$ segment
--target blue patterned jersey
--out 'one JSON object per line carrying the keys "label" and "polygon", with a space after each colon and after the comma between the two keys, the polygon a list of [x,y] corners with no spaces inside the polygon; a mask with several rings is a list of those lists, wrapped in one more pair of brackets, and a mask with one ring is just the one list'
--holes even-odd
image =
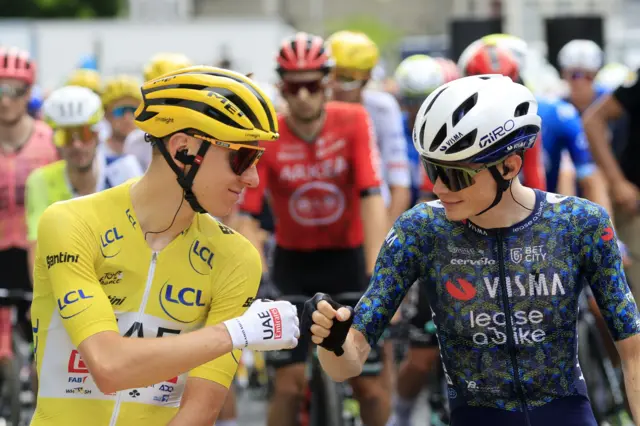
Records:
{"label": "blue patterned jersey", "polygon": [[615,235],[609,217],[602,207],[583,199],[536,191],[536,206],[529,218],[509,228],[483,229],[469,221],[455,222],[448,220],[439,201],[419,204],[399,218],[388,235],[379,255],[370,286],[356,307],[353,327],[364,334],[372,347],[384,330],[412,284],[417,281],[427,293],[436,327],[441,356],[447,379],[452,410],[462,406],[498,408],[511,411],[531,409],[568,395],[587,395],[577,356],[577,333],[578,297],[585,282],[590,286],[615,341],[640,333],[638,309],[625,279]]}

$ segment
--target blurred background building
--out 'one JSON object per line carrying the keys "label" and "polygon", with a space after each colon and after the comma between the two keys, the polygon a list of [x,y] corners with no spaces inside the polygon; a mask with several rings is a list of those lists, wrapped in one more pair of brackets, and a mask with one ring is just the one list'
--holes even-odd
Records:
{"label": "blurred background building", "polygon": [[619,61],[635,67],[640,61],[640,0],[236,0],[43,0],[23,0],[8,3],[0,13],[0,44],[20,46],[33,52],[40,66],[39,83],[47,89],[59,85],[71,70],[87,60],[105,76],[123,72],[141,74],[142,65],[155,53],[162,51],[180,51],[199,63],[224,65],[243,72],[253,72],[258,80],[269,81],[273,79],[274,54],[282,37],[299,29],[326,35],[340,29],[362,30],[378,43],[383,53],[385,68],[392,69],[402,58],[414,53],[451,56],[454,60],[465,45],[484,34],[501,31],[522,37],[543,56],[549,54],[550,63],[555,64],[555,55],[563,43],[574,38],[590,38],[604,47],[609,61]]}

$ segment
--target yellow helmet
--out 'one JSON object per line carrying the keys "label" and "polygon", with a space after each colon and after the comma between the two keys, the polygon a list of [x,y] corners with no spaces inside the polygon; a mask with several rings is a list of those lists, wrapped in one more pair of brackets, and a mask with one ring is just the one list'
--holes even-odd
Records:
{"label": "yellow helmet", "polygon": [[259,86],[248,77],[230,70],[206,66],[195,66],[175,71],[155,80],[145,82],[141,88],[143,99],[135,113],[135,121],[139,128],[153,137],[161,138],[180,131],[191,129],[223,142],[241,142],[265,140],[274,140],[279,137],[277,117],[272,103]]}
{"label": "yellow helmet", "polygon": [[72,72],[67,81],[65,85],[69,86],[70,85],[84,87],[88,88],[94,91],[95,93],[100,94],[102,89],[102,83],[100,75],[96,70],[90,69],[77,69]]}
{"label": "yellow helmet", "polygon": [[184,55],[179,53],[159,53],[154,56],[151,59],[145,67],[144,74],[145,81],[153,80],[165,74],[173,72],[180,69],[192,66],[192,62]]}
{"label": "yellow helmet", "polygon": [[102,95],[102,102],[105,108],[115,101],[128,97],[133,98],[139,101],[142,101],[142,96],[140,92],[140,87],[141,83],[134,77],[127,75],[119,75],[106,80],[105,82]]}
{"label": "yellow helmet", "polygon": [[346,31],[339,31],[330,36],[327,40],[327,44],[335,61],[335,66],[338,68],[356,71],[366,76],[375,66],[378,62],[379,58],[379,50],[375,43],[365,34],[360,32]]}

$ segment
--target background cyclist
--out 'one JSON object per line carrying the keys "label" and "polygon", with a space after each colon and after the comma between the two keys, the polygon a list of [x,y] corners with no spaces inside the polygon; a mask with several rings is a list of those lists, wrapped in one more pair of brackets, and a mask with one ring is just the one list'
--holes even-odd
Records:
{"label": "background cyclist", "polygon": [[[245,190],[241,208],[245,213],[240,231],[251,241],[260,241],[253,234],[259,226],[256,216],[261,213],[266,192],[274,218],[276,243],[269,277],[282,296],[307,296],[323,289],[336,293],[356,293],[358,298],[365,288],[388,223],[385,206],[380,194],[381,174],[378,151],[367,110],[357,103],[327,102],[327,79],[334,66],[321,37],[304,33],[299,33],[282,41],[277,58],[280,90],[287,105],[286,112],[279,116],[280,139],[270,143],[258,166],[261,186]],[[276,370],[273,396],[270,401],[267,425],[272,426],[295,426],[306,384],[305,367],[310,351],[310,335],[303,335],[296,349],[269,354],[269,362]],[[390,413],[390,386],[384,379],[380,350],[376,347],[367,363],[367,371],[350,382],[359,404],[363,422],[369,426],[385,426]]]}
{"label": "background cyclist", "polygon": [[401,111],[395,98],[385,91],[366,89],[372,73],[379,60],[379,50],[375,43],[364,33],[349,31],[340,31],[331,35],[327,40],[331,54],[335,61],[335,68],[331,85],[333,100],[363,104],[371,117],[382,159],[384,180],[383,195],[389,210],[389,218],[392,222],[411,205],[411,175],[403,127]]}
{"label": "background cyclist", "polygon": [[[36,78],[36,64],[30,57],[28,52],[12,47],[0,47],[0,268],[3,272],[0,281],[0,334],[0,362],[12,356],[11,316],[10,306],[15,306],[18,311],[18,322],[26,339],[31,340],[31,324],[27,318],[31,295],[31,283],[28,256],[29,243],[27,236],[24,201],[26,180],[29,174],[38,167],[56,160],[58,156],[52,140],[52,132],[48,125],[31,117],[27,112],[32,86]],[[16,298],[8,298],[7,292],[11,292]]]}

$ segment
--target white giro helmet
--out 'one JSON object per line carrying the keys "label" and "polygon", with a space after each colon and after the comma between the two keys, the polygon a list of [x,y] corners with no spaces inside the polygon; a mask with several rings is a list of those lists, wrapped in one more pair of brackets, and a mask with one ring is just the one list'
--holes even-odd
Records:
{"label": "white giro helmet", "polygon": [[78,86],[66,86],[61,88],[54,90],[45,101],[43,105],[43,111],[44,119],[51,127],[55,129],[67,127],[74,127],[88,125],[92,126],[101,121],[104,116],[104,112],[100,96],[95,93],[90,89]]}
{"label": "white giro helmet", "polygon": [[533,146],[541,125],[541,119],[537,114],[538,105],[533,93],[523,85],[514,82],[508,77],[494,74],[465,77],[448,83],[432,93],[423,103],[417,115],[413,131],[414,146],[422,157],[439,162],[458,162],[487,163],[498,161],[511,153],[525,150]]}
{"label": "white giro helmet", "polygon": [[440,63],[434,59],[426,55],[412,55],[402,61],[396,70],[394,76],[397,83],[400,95],[407,97],[427,96],[441,85],[445,84],[445,78],[444,71]]}
{"label": "white giro helmet", "polygon": [[558,55],[558,64],[561,69],[578,69],[596,72],[602,67],[604,59],[604,52],[596,43],[590,40],[579,39],[575,39],[564,45]]}

